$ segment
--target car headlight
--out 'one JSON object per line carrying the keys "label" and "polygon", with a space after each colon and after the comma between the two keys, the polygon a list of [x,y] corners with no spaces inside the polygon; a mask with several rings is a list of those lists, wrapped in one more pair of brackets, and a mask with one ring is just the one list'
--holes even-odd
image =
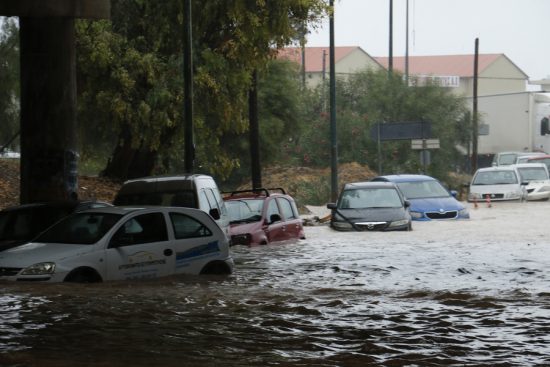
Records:
{"label": "car headlight", "polygon": [[519,192],[509,192],[505,193],[504,197],[509,199],[513,199],[520,198],[524,195],[523,194],[520,190]]}
{"label": "car headlight", "polygon": [[352,229],[352,225],[351,224],[347,222],[343,222],[333,221],[332,224],[334,228],[345,229]]}
{"label": "car headlight", "polygon": [[22,275],[38,275],[53,274],[55,270],[56,265],[52,262],[44,262],[42,263],[38,263],[30,266],[23,270],[24,271],[20,274]]}
{"label": "car headlight", "polygon": [[423,217],[423,213],[414,211],[411,211],[410,213],[412,218],[415,219],[419,219]]}
{"label": "car headlight", "polygon": [[408,224],[408,220],[407,219],[403,219],[405,220],[394,221],[390,223],[389,227],[396,227],[403,226]]}
{"label": "car headlight", "polygon": [[459,210],[458,215],[460,217],[469,217],[469,212],[467,208],[463,208],[465,209]]}

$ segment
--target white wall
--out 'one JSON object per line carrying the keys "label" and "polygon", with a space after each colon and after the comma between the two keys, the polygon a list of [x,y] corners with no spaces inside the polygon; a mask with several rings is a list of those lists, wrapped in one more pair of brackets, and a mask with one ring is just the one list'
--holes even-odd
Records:
{"label": "white wall", "polygon": [[[483,135],[479,136],[478,145],[478,150],[479,154],[492,154],[504,151],[515,151],[532,150],[532,127],[530,123],[530,102],[528,93],[518,93],[505,95],[480,97],[478,99],[478,110],[481,115],[481,123],[489,124],[489,135]],[[466,99],[470,105],[472,100]]]}
{"label": "white wall", "polygon": [[544,116],[550,119],[550,93],[533,93],[531,100],[531,120],[532,122],[533,140],[532,144],[534,148],[550,153],[550,135],[541,135],[541,121]]}

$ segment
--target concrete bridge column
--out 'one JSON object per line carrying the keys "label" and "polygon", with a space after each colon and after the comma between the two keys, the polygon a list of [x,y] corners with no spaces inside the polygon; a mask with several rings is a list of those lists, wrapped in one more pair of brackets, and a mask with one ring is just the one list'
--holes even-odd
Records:
{"label": "concrete bridge column", "polygon": [[21,97],[21,203],[69,198],[78,192],[77,175],[76,76],[74,18],[29,18],[20,18]]}
{"label": "concrete bridge column", "polygon": [[21,203],[74,198],[78,191],[77,172],[78,162],[76,108],[76,68],[74,18],[110,18],[110,0],[19,0],[0,2],[0,15],[20,17],[21,92]]}

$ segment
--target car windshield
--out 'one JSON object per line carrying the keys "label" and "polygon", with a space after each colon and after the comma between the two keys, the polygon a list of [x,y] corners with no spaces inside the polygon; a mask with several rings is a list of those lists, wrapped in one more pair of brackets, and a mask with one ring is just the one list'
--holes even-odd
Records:
{"label": "car windshield", "polygon": [[518,157],[516,161],[516,163],[524,163],[528,161],[529,157],[525,156],[527,157]]}
{"label": "car windshield", "polygon": [[226,201],[226,205],[231,223],[242,223],[253,222],[261,220],[262,216],[262,211],[264,204],[264,199],[241,199],[237,200],[232,200]]}
{"label": "car windshield", "polygon": [[404,206],[396,189],[392,188],[359,188],[355,189],[344,190],[340,199],[338,209],[353,209],[376,208],[394,208]]}
{"label": "car windshield", "polygon": [[537,159],[535,158],[531,158],[526,161],[529,163],[542,163],[546,164],[550,171],[550,158],[541,158]]}
{"label": "car windshield", "polygon": [[15,210],[6,211],[0,213],[0,240],[26,241],[30,240],[42,231],[70,213],[72,209],[71,207],[59,207],[39,206],[37,207],[22,208]]}
{"label": "car windshield", "polygon": [[503,154],[499,156],[498,165],[510,165],[515,163],[517,156],[517,154],[515,153],[510,153],[508,154]]}
{"label": "car windshield", "polygon": [[123,216],[119,214],[101,213],[78,213],[67,217],[50,228],[37,237],[35,242],[50,243],[78,244],[80,245],[97,243],[119,220]]}
{"label": "car windshield", "polygon": [[396,183],[403,194],[407,199],[429,198],[446,197],[450,196],[449,192],[436,180],[427,180],[423,181],[418,181],[402,182]]}
{"label": "car windshield", "polygon": [[522,181],[547,180],[548,180],[548,175],[546,170],[542,167],[520,167],[522,168],[518,168]]}
{"label": "car windshield", "polygon": [[493,171],[489,171],[479,172],[475,175],[472,185],[488,185],[511,184],[517,184],[518,180],[516,175],[514,171],[510,170],[497,170]]}

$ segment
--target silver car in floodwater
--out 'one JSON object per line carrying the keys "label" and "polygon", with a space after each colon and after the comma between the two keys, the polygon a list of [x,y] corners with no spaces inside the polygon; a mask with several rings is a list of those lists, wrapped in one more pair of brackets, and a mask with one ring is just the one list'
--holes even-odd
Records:
{"label": "silver car in floodwater", "polygon": [[550,196],[550,178],[547,166],[543,163],[524,163],[515,165],[520,175],[521,181],[528,183],[525,187],[527,194],[527,200],[548,200]]}
{"label": "silver car in floodwater", "polygon": [[516,200],[521,201],[526,199],[525,183],[522,183],[520,174],[514,165],[497,166],[478,169],[472,179],[468,196],[468,202],[474,202],[483,200],[500,201],[507,201]]}
{"label": "silver car in floodwater", "polygon": [[64,218],[41,234],[32,242],[0,252],[0,281],[55,282],[99,282],[111,280],[130,280],[156,278],[177,274],[228,274],[232,272],[233,263],[227,238],[220,228],[209,214],[195,208],[159,207],[139,208],[107,207],[99,209],[92,209],[76,213]]}

